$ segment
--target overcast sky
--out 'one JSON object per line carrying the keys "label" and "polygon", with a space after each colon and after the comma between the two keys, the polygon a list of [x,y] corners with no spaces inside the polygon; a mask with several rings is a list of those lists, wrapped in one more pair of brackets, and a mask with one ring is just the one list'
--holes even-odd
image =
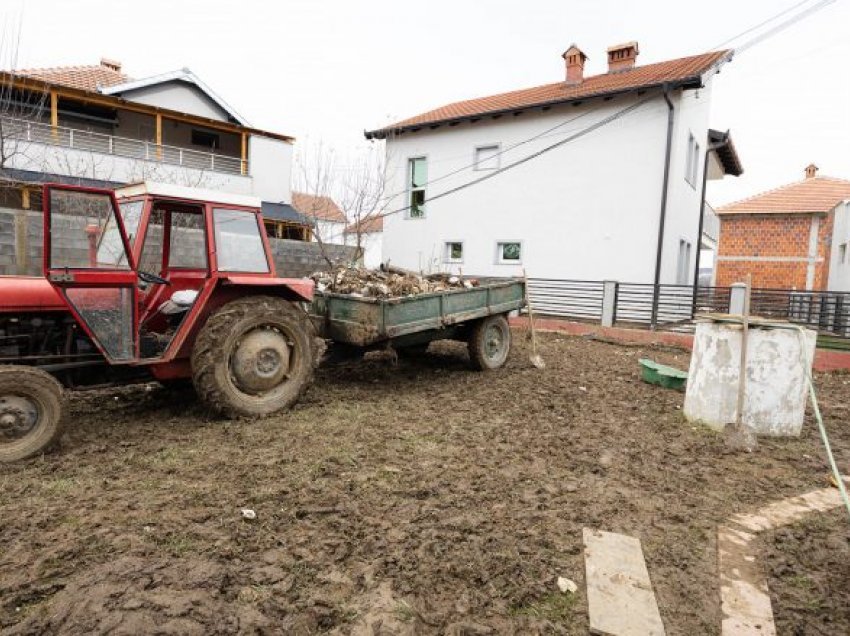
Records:
{"label": "overcast sky", "polygon": [[[102,56],[120,60],[129,76],[139,78],[183,67],[189,67],[255,126],[296,136],[301,144],[325,143],[345,150],[363,143],[362,131],[453,101],[557,81],[563,78],[562,51],[574,41],[590,56],[586,75],[605,71],[607,46],[629,40],[640,41],[639,65],[706,51],[801,0],[628,1],[624,0],[517,1],[430,0],[426,3],[385,0],[74,0],[0,0],[6,23],[20,24],[19,68],[97,63]],[[732,131],[746,174],[710,185],[709,198],[716,205],[800,178],[805,165],[814,160],[823,174],[850,178],[850,36],[850,0],[837,0],[823,10],[736,57],[715,81],[711,126]]]}

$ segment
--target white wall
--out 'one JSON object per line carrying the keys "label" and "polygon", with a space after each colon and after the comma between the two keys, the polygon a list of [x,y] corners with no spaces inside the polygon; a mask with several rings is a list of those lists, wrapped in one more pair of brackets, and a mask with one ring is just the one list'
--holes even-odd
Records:
{"label": "white wall", "polygon": [[145,87],[121,93],[122,97],[130,101],[151,105],[223,121],[229,121],[229,115],[194,84],[176,80]]}
{"label": "white wall", "polygon": [[315,223],[315,227],[312,240],[317,241],[316,234],[324,243],[335,244],[346,244],[344,232],[347,223],[321,220],[316,219]]}
{"label": "white wall", "polygon": [[[363,266],[369,269],[375,269],[379,268],[382,262],[382,254],[383,232],[363,233],[360,238],[360,246],[363,251]],[[357,246],[357,234],[345,234],[345,245]]]}
{"label": "white wall", "polygon": [[265,201],[291,203],[291,195],[292,144],[281,140],[254,135],[250,137],[248,150],[249,172],[253,180],[252,193]]}
{"label": "white wall", "polygon": [[192,168],[93,152],[76,150],[50,145],[28,142],[10,161],[10,167],[69,176],[127,183],[149,180],[191,187],[202,187],[240,194],[255,194],[251,177]]}
{"label": "white wall", "polygon": [[[827,291],[850,292],[850,200],[837,205],[833,212],[834,216],[828,282]],[[847,244],[844,264],[838,261],[841,257],[839,248],[843,244]]]}
{"label": "white wall", "polygon": [[[521,275],[523,267],[531,277],[653,282],[667,125],[667,106],[660,97],[606,126],[491,179],[426,205],[426,219],[407,219],[405,213],[392,214],[384,220],[383,260],[410,269],[461,271],[465,274],[507,276]],[[579,106],[565,105],[544,113],[532,112],[406,134],[387,142],[388,193],[401,193],[390,202],[389,210],[406,206],[407,159],[418,156],[428,157],[429,198],[488,173],[463,168],[472,163],[475,146],[500,143],[502,150],[573,119],[545,136],[501,155],[503,166],[579,131],[638,100],[634,97],[620,97],[607,102],[596,101]],[[661,282],[675,282],[679,237],[689,238],[696,251],[700,189],[691,188],[684,180],[687,129],[694,129],[705,149],[709,94],[706,88],[698,96],[675,97],[676,112]],[[496,264],[496,242],[517,239],[523,242],[522,265]],[[464,242],[464,263],[447,265],[442,260],[444,241]],[[460,174],[432,182],[458,169]]]}

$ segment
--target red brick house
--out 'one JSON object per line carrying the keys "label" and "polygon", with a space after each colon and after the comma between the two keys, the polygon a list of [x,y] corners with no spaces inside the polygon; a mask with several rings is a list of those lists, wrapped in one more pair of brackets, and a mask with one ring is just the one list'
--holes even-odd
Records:
{"label": "red brick house", "polygon": [[812,163],[806,168],[804,179],[716,209],[720,221],[720,229],[715,284],[721,287],[743,281],[749,272],[754,287],[805,290],[826,290],[829,278],[830,259],[835,243],[833,232],[836,206],[850,198],[850,180],[816,176],[818,168]]}

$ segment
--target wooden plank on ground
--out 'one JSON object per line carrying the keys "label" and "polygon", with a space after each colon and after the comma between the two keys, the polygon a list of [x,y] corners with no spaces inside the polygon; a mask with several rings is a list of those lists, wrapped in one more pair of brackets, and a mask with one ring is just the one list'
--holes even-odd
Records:
{"label": "wooden plank on ground", "polygon": [[583,532],[590,631],[594,634],[617,636],[663,636],[665,632],[643,555],[640,540],[629,536],[585,528]]}

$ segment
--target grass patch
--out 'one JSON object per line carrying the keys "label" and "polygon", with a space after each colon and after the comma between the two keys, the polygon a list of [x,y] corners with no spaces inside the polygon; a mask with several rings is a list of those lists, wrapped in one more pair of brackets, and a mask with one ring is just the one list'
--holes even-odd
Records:
{"label": "grass patch", "polygon": [[529,604],[511,608],[511,615],[516,616],[527,616],[540,619],[547,620],[554,623],[566,623],[571,617],[576,598],[576,594],[566,594],[559,592],[553,592]]}

